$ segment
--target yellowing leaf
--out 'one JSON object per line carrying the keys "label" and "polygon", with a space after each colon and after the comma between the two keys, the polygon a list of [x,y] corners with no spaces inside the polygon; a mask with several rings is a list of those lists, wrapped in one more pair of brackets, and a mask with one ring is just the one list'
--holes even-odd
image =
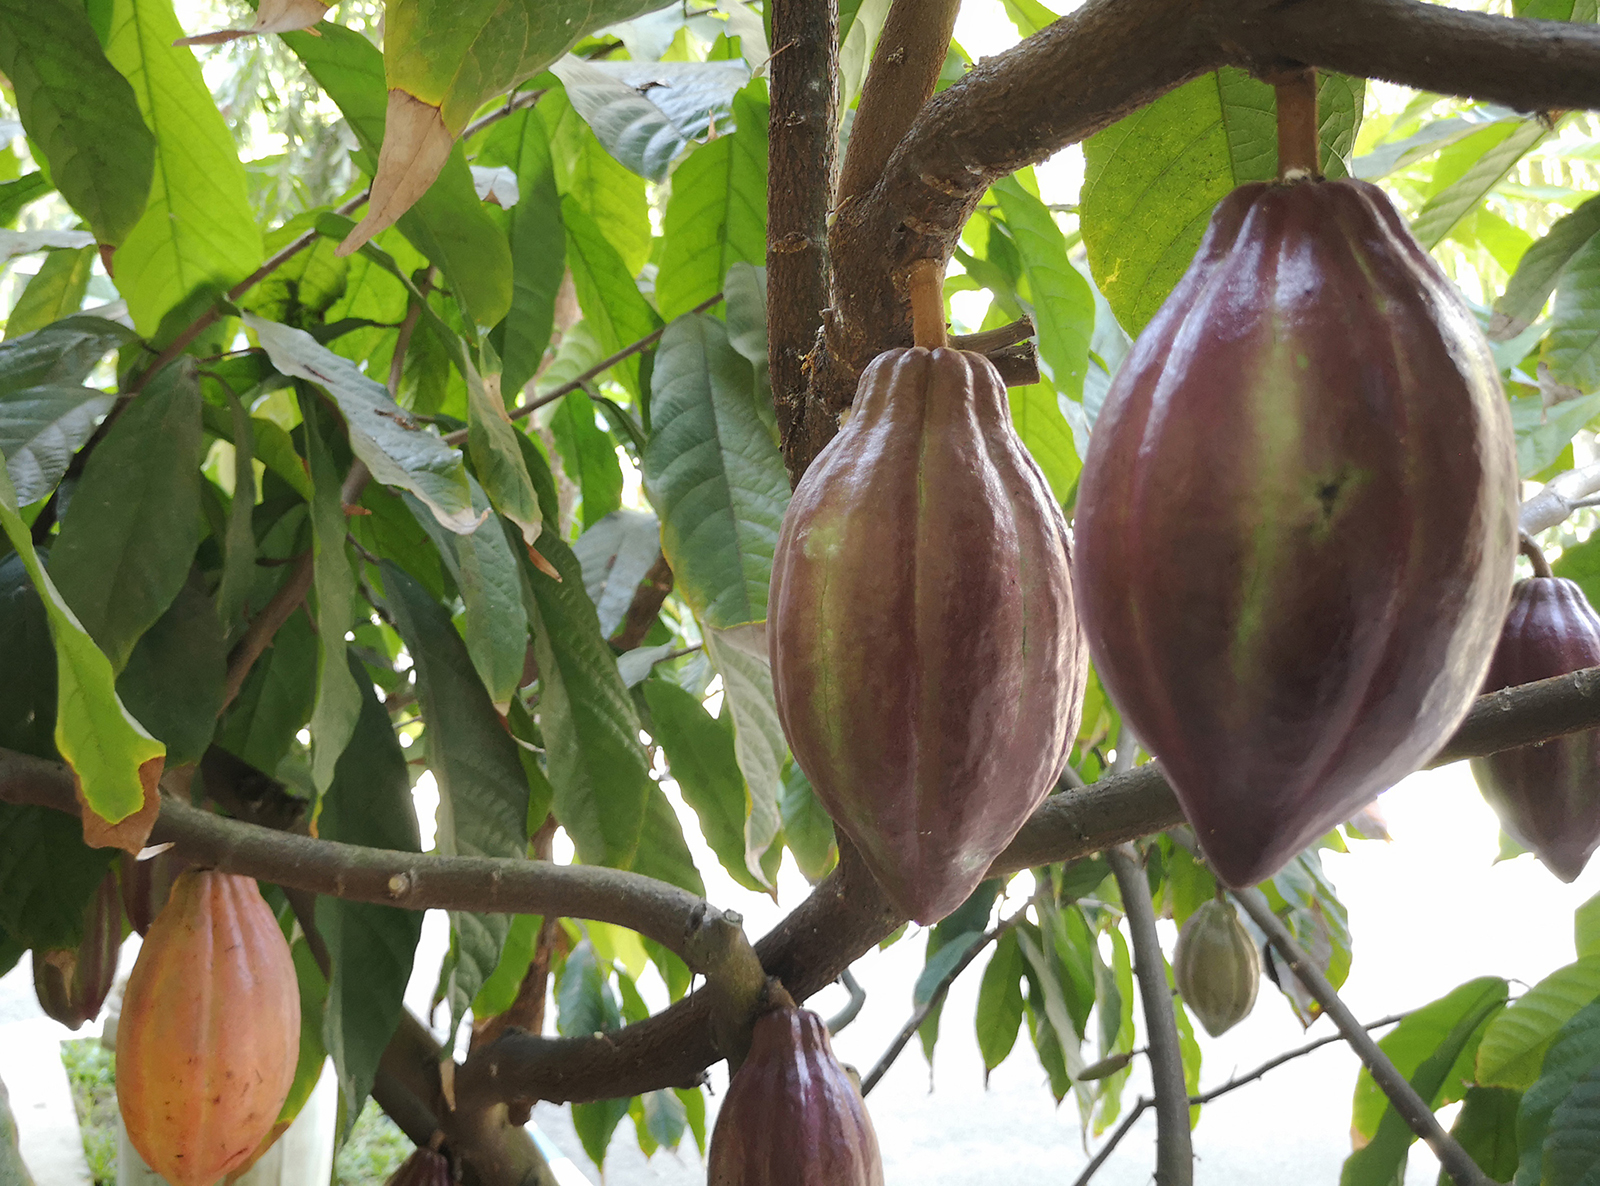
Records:
{"label": "yellowing leaf", "polygon": [[377,170],[371,189],[367,214],[338,247],[337,254],[344,257],[359,249],[374,235],[394,224],[429,188],[444,167],[454,143],[454,135],[445,126],[438,107],[425,103],[402,90],[390,89],[383,138]]}
{"label": "yellowing leaf", "polygon": [[224,43],[247,36],[303,30],[315,31],[311,27],[317,23],[330,5],[320,0],[262,0],[255,22],[247,28],[225,29],[181,38],[173,44],[180,46]]}

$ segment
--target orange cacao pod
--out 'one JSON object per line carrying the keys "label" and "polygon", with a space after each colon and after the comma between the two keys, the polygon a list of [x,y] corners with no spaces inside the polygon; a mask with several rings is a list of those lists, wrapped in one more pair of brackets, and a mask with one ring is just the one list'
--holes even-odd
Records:
{"label": "orange cacao pod", "polygon": [[882,1163],[875,1134],[858,1088],[834,1056],[824,1022],[812,1011],[789,1006],[766,1013],[755,1022],[749,1055],[729,1083],[727,1096],[716,1122],[708,1155],[708,1186],[884,1186]]}
{"label": "orange cacao pod", "polygon": [[253,1156],[279,1114],[294,1078],[299,1051],[300,1013],[297,979],[286,940],[252,878],[206,870],[190,870],[174,881],[169,899],[149,930],[128,982],[117,1033],[116,1072],[118,1102],[130,1141],[150,1167],[176,1186],[209,1186]]}

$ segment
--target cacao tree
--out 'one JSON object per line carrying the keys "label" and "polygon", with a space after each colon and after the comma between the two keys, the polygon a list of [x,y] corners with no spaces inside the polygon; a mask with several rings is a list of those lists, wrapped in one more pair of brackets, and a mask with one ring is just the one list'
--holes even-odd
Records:
{"label": "cacao tree", "polygon": [[[1486,694],[1462,711],[1489,652],[1450,672],[1459,703],[1416,712],[1436,731],[1387,742],[1367,717],[1341,743],[1371,749],[1381,782],[1416,767],[1473,758],[1503,803],[1563,778],[1555,814],[1508,810],[1506,826],[1564,878],[1596,846],[1599,542],[1585,506],[1600,489],[1600,30],[1594,0],[1513,0],[1488,12],[1403,0],[1089,0],[1070,13],[1004,0],[1020,41],[975,63],[953,37],[959,0],[0,0],[0,972],[32,951],[42,999],[80,1020],[108,978],[105,914],[118,887],[143,934],[173,889],[211,875],[257,880],[290,948],[299,1007],[247,1038],[299,1043],[277,1118],[250,1131],[250,1151],[291,1121],[332,1056],[342,1131],[371,1096],[419,1147],[402,1180],[555,1180],[523,1125],[536,1101],[564,1104],[596,1163],[630,1118],[640,1145],[706,1144],[705,1070],[719,1060],[768,1092],[786,1058],[820,1070],[837,1110],[805,1131],[858,1180],[880,1181],[876,1143],[818,1020],[795,1009],[900,930],[914,908],[931,923],[916,1012],[901,1045],[937,1041],[939,1001],[958,974],[980,975],[987,1065],[1026,1034],[1058,1103],[1071,1096],[1098,1150],[1084,1177],[1148,1107],[1158,1112],[1157,1181],[1193,1179],[1188,1135],[1201,1071],[1190,1013],[1215,1032],[1248,1014],[1263,968],[1306,1021],[1325,1011],[1363,1060],[1343,1181],[1386,1183],[1418,1136],[1456,1181],[1580,1182],[1599,1174],[1600,981],[1592,910],[1580,915],[1578,960],[1518,996],[1504,979],[1472,980],[1373,1041],[1336,995],[1353,957],[1345,913],[1318,853],[1362,834],[1338,820],[1259,884],[1227,889],[1205,858],[1215,820],[1198,837],[1095,668],[1051,688],[1064,759],[1002,755],[1011,818],[987,848],[953,837],[943,859],[988,861],[940,883],[954,901],[881,886],[822,804],[871,796],[860,766],[817,768],[845,717],[884,712],[885,675],[818,647],[820,681],[838,680],[831,715],[780,718],[765,624],[789,498],[883,351],[944,341],[947,299],[961,312],[951,344],[1010,402],[985,430],[1025,446],[1007,473],[1034,491],[1043,521],[1085,522],[1079,481],[1108,392],[1190,265],[1214,207],[1238,187],[1303,174],[1378,183],[1416,266],[1481,350],[1476,396],[1509,421],[1534,584],[1565,578],[1557,658],[1497,664]],[[1003,580],[929,629],[857,572],[876,633],[910,669],[1003,597]],[[790,859],[814,887],[768,935],[711,901],[694,852],[708,852],[737,884],[771,893]],[[449,912],[442,1037],[402,1007],[424,909]],[[963,520],[923,543],[984,572],[1033,557]],[[1508,537],[1481,557],[1426,553],[1492,603],[1510,583]],[[1375,450],[1416,449],[1403,416],[1349,414]],[[1042,186],[1032,167],[1081,144],[1077,193]],[[436,840],[423,853],[412,790],[430,779],[439,797]],[[1374,264],[1330,284],[1320,308],[1372,297]],[[1140,464],[1136,447],[1096,461],[1095,490]],[[920,500],[858,506],[892,535]],[[1134,1059],[1149,1058],[1154,1099],[1128,1095]],[[1189,938],[1164,954],[1156,919],[1172,918]],[[1363,325],[1378,334],[1397,318],[1379,301]],[[1304,753],[1243,755],[1300,770]]]}

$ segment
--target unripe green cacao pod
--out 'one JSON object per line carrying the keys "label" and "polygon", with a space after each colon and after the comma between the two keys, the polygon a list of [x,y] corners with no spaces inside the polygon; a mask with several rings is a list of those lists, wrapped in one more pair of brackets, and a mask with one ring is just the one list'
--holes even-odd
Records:
{"label": "unripe green cacao pod", "polygon": [[[1507,833],[1566,883],[1575,880],[1600,842],[1600,730],[1592,729],[1472,760],[1471,767],[1480,791],[1494,809]],[[1536,577],[1518,582],[1483,689],[1486,693],[1600,664],[1600,619],[1577,583],[1562,578]]]}
{"label": "unripe green cacao pod", "polygon": [[414,1150],[387,1181],[386,1186],[450,1186],[452,1180],[448,1161],[442,1154],[423,1145]]}
{"label": "unripe green cacao pod", "polygon": [[1512,430],[1494,359],[1472,313],[1379,189],[1360,180],[1244,185],[1220,203],[1191,267],[1124,360],[1095,426],[1080,483],[1075,530],[1079,605],[1098,674],[1142,744],[1158,757],[1214,871],[1230,887],[1253,885],[1433,755],[1466,715],[1498,637],[1513,574],[1519,487]]}
{"label": "unripe green cacao pod", "polygon": [[768,634],[777,710],[796,760],[834,821],[854,843],[895,907],[918,922],[933,923],[961,905],[1049,790],[1076,736],[1088,659],[1074,613],[1068,535],[1058,503],[1013,430],[1003,381],[984,356],[948,349],[907,348],[885,351],[862,374],[851,418],[813,463],[793,494],[776,547],[769,602]]}
{"label": "unripe green cacao pod", "polygon": [[1261,972],[1260,955],[1254,941],[1239,920],[1231,903],[1214,900],[1202,904],[1185,922],[1179,934],[1172,965],[1175,983],[1188,1009],[1197,1016],[1208,1033],[1216,1038],[1250,1014],[1256,1000]]}
{"label": "unripe green cacao pod", "polygon": [[146,1163],[175,1186],[210,1186],[254,1156],[279,1115],[294,1078],[300,1047],[299,988],[287,941],[252,878],[205,870],[190,870],[174,881],[169,899],[147,934],[127,985],[117,1032],[116,1079],[118,1102],[129,1139]]}
{"label": "unripe green cacao pod", "polygon": [[78,948],[34,953],[33,966],[34,984],[39,1004],[46,1014],[75,1031],[98,1015],[115,980],[123,933],[123,917],[115,872],[107,872],[85,911],[84,938]]}
{"label": "unripe green cacao pod", "polygon": [[860,1093],[832,1052],[825,1023],[812,1011],[789,1006],[764,1013],[754,1024],[749,1054],[732,1078],[716,1122],[708,1153],[708,1186],[883,1186],[883,1171],[877,1139]]}

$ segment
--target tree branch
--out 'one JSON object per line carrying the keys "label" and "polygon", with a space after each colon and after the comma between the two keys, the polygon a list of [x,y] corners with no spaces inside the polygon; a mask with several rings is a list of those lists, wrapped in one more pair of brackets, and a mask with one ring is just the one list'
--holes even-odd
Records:
{"label": "tree branch", "polygon": [[1127,1133],[1147,1109],[1154,1103],[1149,1097],[1140,1096],[1118,1127],[1096,1152],[1079,1176],[1074,1182],[1073,1186],[1087,1186],[1094,1175]]}
{"label": "tree branch", "polygon": [[1567,471],[1555,477],[1538,492],[1523,503],[1519,515],[1520,531],[1533,535],[1560,524],[1591,496],[1600,491],[1600,463]]}
{"label": "tree branch", "polygon": [[1353,1016],[1311,958],[1300,948],[1258,890],[1246,889],[1230,894],[1285,959],[1294,974],[1333,1021],[1407,1125],[1429,1145],[1446,1171],[1462,1186],[1492,1186],[1471,1156],[1442,1128],[1430,1107],[1386,1056],[1359,1021]]}
{"label": "tree branch", "polygon": [[[1136,973],[1148,1034],[1148,1050],[1157,1117],[1157,1156],[1155,1172],[1156,1186],[1189,1186],[1193,1179],[1193,1155],[1190,1133],[1188,1096],[1171,993],[1166,974],[1166,964],[1157,933],[1151,893],[1142,863],[1131,845],[1116,845],[1105,852],[1121,894],[1130,931]],[[1133,752],[1133,737],[1125,728],[1119,740],[1118,763]]]}
{"label": "tree branch", "polygon": [[221,716],[236,697],[253,665],[270,644],[278,629],[282,627],[305,599],[313,580],[313,554],[309,549],[295,558],[290,574],[261,611],[250,623],[229,656],[224,695],[216,715]]}
{"label": "tree branch", "polygon": [[[1348,1040],[1344,1033],[1336,1032],[1275,1056],[1244,1075],[1236,1075],[1223,1084],[1208,1091],[1188,1098],[1191,1105],[1204,1105],[1230,1092],[1261,1078],[1272,1069],[1330,1044]],[[1408,1017],[1408,1012],[1390,1015],[1372,1022],[1362,1023],[1361,1029],[1369,1031],[1398,1023]]]}
{"label": "tree branch", "polygon": [[773,0],[770,116],[767,254],[768,280],[768,352],[770,379],[781,438],[787,438],[806,391],[805,362],[817,338],[824,308],[829,302],[829,263],[827,253],[827,217],[833,203],[837,115],[837,58],[838,25],[836,0]]}

